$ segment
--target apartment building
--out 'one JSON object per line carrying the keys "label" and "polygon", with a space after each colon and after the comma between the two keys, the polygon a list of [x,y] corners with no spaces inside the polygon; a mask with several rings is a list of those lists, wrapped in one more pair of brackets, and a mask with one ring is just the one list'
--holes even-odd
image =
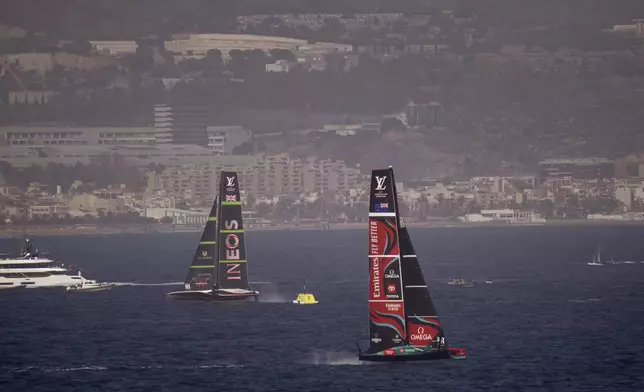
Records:
{"label": "apartment building", "polygon": [[65,218],[69,213],[69,208],[67,205],[59,204],[52,204],[50,205],[33,205],[28,207],[28,215],[30,220],[37,218],[46,218],[50,217]]}
{"label": "apartment building", "polygon": [[148,190],[153,191],[163,190],[170,194],[182,197],[212,199],[216,191],[221,170],[238,171],[241,190],[256,197],[270,197],[278,195],[298,195],[306,191],[315,192],[331,191],[346,192],[359,186],[361,177],[358,169],[347,167],[342,161],[320,160],[313,158],[306,160],[290,157],[287,153],[278,155],[230,156],[223,155],[213,156],[207,161],[197,164],[186,164],[179,166],[168,167],[160,174],[148,173]]}
{"label": "apartment building", "polygon": [[120,146],[131,145],[150,145],[155,143],[155,129],[150,127],[72,127],[40,126],[34,127],[26,126],[0,127],[0,146],[85,146],[108,145]]}
{"label": "apartment building", "polygon": [[211,198],[215,194],[216,184],[212,165],[208,163],[198,163],[194,164],[186,164],[179,166],[174,166],[168,167],[160,173],[148,173],[148,191],[154,191],[163,190],[169,194],[187,199],[206,199]]}
{"label": "apartment building", "polygon": [[615,161],[603,158],[576,158],[570,159],[566,158],[564,159],[548,159],[539,163],[540,175],[542,179],[548,179],[570,177],[577,179],[606,179],[615,177]]}
{"label": "apartment building", "polygon": [[207,146],[208,142],[207,125],[210,121],[210,112],[208,107],[202,105],[182,104],[167,105],[163,104],[154,105],[154,126],[157,143],[180,144],[190,144],[202,146]]}
{"label": "apartment building", "polygon": [[208,148],[222,155],[228,155],[232,154],[235,148],[251,140],[251,131],[242,126],[207,126],[208,142]]}
{"label": "apartment building", "polygon": [[360,182],[360,173],[359,169],[347,167],[343,161],[321,160],[310,157],[304,166],[303,173],[303,187],[306,191],[323,192],[329,191],[340,192],[348,192],[350,189],[359,187]]}
{"label": "apartment building", "polygon": [[34,165],[44,166],[50,163],[57,163],[67,165],[73,165],[77,163],[87,164],[103,155],[117,155],[123,157],[132,164],[138,166],[146,166],[152,163],[168,166],[173,166],[191,162],[208,162],[216,153],[204,147],[188,145],[124,146],[94,146],[90,145],[80,146],[61,145],[57,146],[8,146],[0,147],[0,160],[5,161],[18,168]]}
{"label": "apartment building", "polygon": [[268,196],[299,193],[303,191],[302,180],[302,162],[298,159],[291,158],[288,154],[280,154],[278,155],[258,155],[253,165],[242,173],[244,184],[248,192],[257,196]]}

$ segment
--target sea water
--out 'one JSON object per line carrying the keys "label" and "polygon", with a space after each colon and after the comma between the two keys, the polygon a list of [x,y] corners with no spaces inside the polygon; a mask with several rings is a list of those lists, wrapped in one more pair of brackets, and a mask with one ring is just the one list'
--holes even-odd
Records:
{"label": "sea water", "polygon": [[[0,293],[0,383],[2,390],[59,391],[329,391],[333,390],[398,391],[545,391],[644,391],[643,369],[644,361],[644,263],[588,266],[598,243],[617,260],[644,260],[644,226],[599,227],[534,227],[409,229],[450,345],[469,349],[467,361],[435,361],[422,363],[361,365],[355,358],[356,340],[364,347],[368,346],[367,297],[367,230],[260,232],[247,233],[250,279],[264,296],[258,303],[226,304],[169,300],[165,293],[180,288],[200,233],[121,235],[35,238],[38,247],[58,259],[82,267],[91,278],[121,283],[111,291],[87,293],[52,290],[24,290]],[[295,306],[291,302],[305,283],[321,303],[311,306]],[[473,289],[445,284],[456,275],[479,282]]]}

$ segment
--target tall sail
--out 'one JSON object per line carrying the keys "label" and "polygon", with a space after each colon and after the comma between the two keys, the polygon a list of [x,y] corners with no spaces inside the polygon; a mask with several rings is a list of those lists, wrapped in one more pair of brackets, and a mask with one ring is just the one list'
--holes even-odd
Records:
{"label": "tall sail", "polygon": [[370,190],[369,212],[369,293],[370,341],[369,353],[376,353],[402,344],[407,340],[407,336],[400,264],[400,257],[396,192],[392,168],[372,171]]}
{"label": "tall sail", "polygon": [[434,348],[446,348],[443,332],[431,297],[408,232],[406,226],[399,229],[400,237],[400,244],[402,259],[402,274],[404,287],[405,307],[408,335],[408,343],[414,346],[425,347],[429,344],[433,343]]}
{"label": "tall sail", "polygon": [[242,211],[237,172],[221,171],[219,195],[220,200],[219,221],[219,233],[218,237],[219,245],[219,263],[217,284],[216,289],[250,289],[247,270],[247,265]]}
{"label": "tall sail", "polygon": [[216,197],[197,248],[185,280],[185,290],[211,290],[215,280],[215,274],[217,255],[217,249],[216,245],[217,235],[217,214],[218,202]]}

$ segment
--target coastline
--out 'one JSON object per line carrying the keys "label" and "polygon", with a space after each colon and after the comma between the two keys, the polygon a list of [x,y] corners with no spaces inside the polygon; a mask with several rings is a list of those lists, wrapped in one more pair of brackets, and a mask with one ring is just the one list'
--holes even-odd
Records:
{"label": "coastline", "polygon": [[[53,225],[31,226],[6,226],[0,227],[0,236],[7,237],[46,236],[101,235],[124,234],[169,233],[201,232],[204,228],[200,225],[187,225],[154,224],[150,225],[112,225],[108,226],[90,225]],[[405,224],[410,228],[476,228],[487,227],[491,228],[508,227],[557,226],[634,226],[644,225],[644,220],[639,221],[631,220],[613,220],[562,219],[560,220],[551,220],[544,223],[536,223],[466,222],[438,220],[434,221],[410,222]],[[277,224],[246,226],[246,231],[305,230],[327,231],[340,230],[358,230],[367,228],[366,222],[353,222],[351,223],[333,223],[328,229],[322,230],[319,223],[293,224]]]}

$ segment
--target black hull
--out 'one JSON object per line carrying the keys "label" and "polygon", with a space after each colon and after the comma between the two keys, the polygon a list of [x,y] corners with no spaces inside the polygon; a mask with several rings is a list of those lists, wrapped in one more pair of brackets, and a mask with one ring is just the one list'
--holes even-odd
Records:
{"label": "black hull", "polygon": [[180,291],[168,293],[168,297],[175,299],[182,300],[201,301],[222,302],[245,301],[253,299],[256,301],[260,293],[255,292],[241,293],[227,293],[207,291]]}
{"label": "black hull", "polygon": [[259,295],[258,293],[228,294],[222,294],[216,293],[211,295],[211,301],[221,302],[240,301],[244,301],[253,300],[257,301]]}
{"label": "black hull", "polygon": [[210,291],[180,291],[176,292],[172,292],[167,294],[169,298],[180,300],[203,301],[207,301],[211,300],[212,296]]}
{"label": "black hull", "polygon": [[433,360],[442,359],[450,359],[451,357],[448,351],[437,351],[420,354],[408,355],[391,355],[359,354],[357,358],[361,361],[380,362],[398,362],[421,361]]}

